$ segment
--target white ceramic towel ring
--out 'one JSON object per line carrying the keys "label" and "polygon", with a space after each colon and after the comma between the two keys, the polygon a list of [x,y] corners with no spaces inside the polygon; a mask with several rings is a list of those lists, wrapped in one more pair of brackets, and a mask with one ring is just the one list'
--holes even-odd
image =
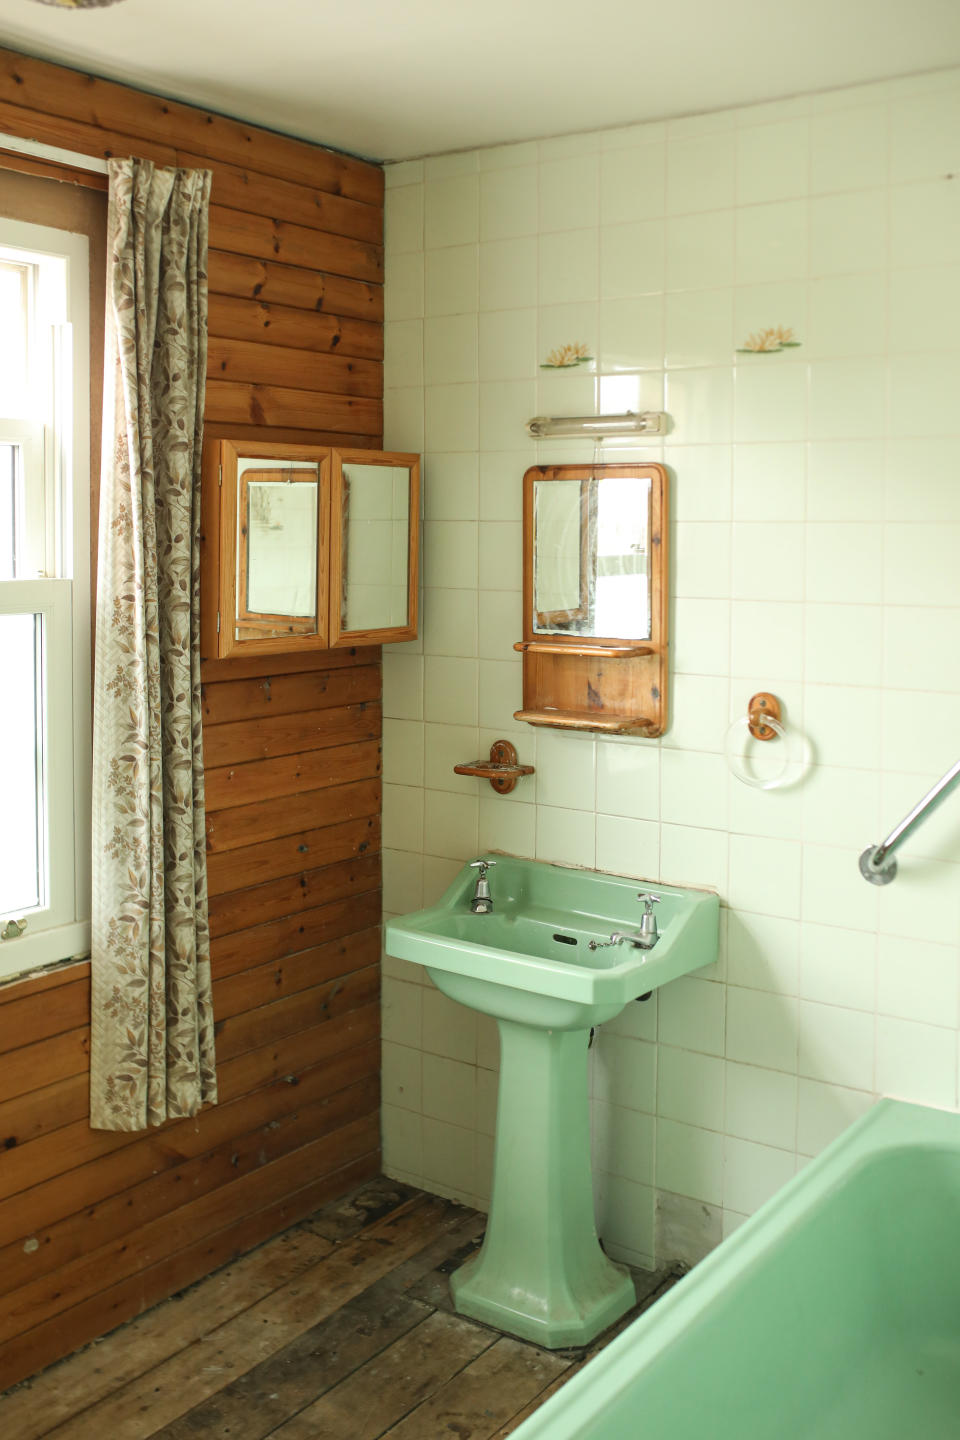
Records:
{"label": "white ceramic towel ring", "polygon": [[798,782],[810,766],[809,746],[801,733],[783,725],[779,701],[771,694],[761,692],[751,698],[747,713],[734,721],[727,731],[724,748],[727,764],[736,778],[748,787],[766,790],[786,787]]}

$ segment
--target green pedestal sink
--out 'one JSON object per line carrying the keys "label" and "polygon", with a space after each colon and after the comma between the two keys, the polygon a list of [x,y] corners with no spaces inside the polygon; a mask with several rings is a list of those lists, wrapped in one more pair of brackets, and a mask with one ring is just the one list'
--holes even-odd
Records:
{"label": "green pedestal sink", "polygon": [[452,999],[497,1019],[502,1041],[494,1176],[489,1221],[482,1250],[450,1278],[457,1310],[549,1349],[585,1344],[630,1308],[636,1295],[628,1272],[605,1257],[596,1235],[591,1176],[587,1059],[590,1028],[614,1017],[629,1003],[669,981],[717,959],[718,900],[714,894],[656,884],[660,937],[653,949],[641,950],[626,943],[590,950],[590,941],[605,942],[613,931],[638,932],[643,911],[638,880],[491,854],[492,913],[474,914],[469,907],[478,873],[467,865],[435,906],[387,922],[386,949],[393,957],[422,964],[438,988]]}

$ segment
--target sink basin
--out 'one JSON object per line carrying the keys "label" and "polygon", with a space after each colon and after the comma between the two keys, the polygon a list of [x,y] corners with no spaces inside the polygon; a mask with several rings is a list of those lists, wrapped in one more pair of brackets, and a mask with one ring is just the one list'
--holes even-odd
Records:
{"label": "sink basin", "polygon": [[[709,892],[659,885],[646,886],[636,880],[489,853],[482,858],[497,862],[489,872],[494,912],[476,915],[469,910],[477,872],[466,866],[435,906],[388,922],[386,933],[388,954],[426,966],[435,985],[451,998],[497,1018],[557,1030],[588,1029],[614,1017],[630,1001],[716,959],[718,900]],[[637,893],[649,887],[661,898],[655,909],[661,937],[653,949],[645,951],[623,944],[590,951],[590,941],[605,942],[613,931],[637,931],[643,909]]]}
{"label": "sink basin", "polygon": [[497,1019],[501,1044],[496,1146],[490,1212],[483,1248],[450,1277],[456,1310],[550,1349],[586,1344],[633,1305],[636,1295],[630,1273],[607,1258],[598,1242],[593,1206],[587,1062],[590,1030],[665,983],[717,959],[718,900],[712,893],[655,884],[660,939],[650,951],[622,944],[590,950],[590,941],[605,942],[613,931],[636,932],[644,909],[637,893],[650,887],[636,880],[489,853],[493,913],[475,914],[469,910],[478,872],[466,865],[436,906],[387,922],[385,947],[391,956],[423,965],[433,982],[449,997]]}

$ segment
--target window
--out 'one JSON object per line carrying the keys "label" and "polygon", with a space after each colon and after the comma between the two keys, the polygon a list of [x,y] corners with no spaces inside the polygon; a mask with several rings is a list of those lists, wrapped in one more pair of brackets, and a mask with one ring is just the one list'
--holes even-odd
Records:
{"label": "window", "polygon": [[90,904],[90,696],[88,240],[85,236],[0,218],[0,685],[0,931],[12,920],[27,923],[19,938],[0,941],[0,978],[88,952]]}

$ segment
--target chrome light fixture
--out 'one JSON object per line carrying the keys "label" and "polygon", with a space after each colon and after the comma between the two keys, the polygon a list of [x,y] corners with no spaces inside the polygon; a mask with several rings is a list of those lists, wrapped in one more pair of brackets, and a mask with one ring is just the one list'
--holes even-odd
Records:
{"label": "chrome light fixture", "polygon": [[597,440],[626,435],[660,435],[668,433],[668,416],[663,412],[643,412],[639,414],[627,411],[623,414],[587,416],[535,417],[527,422],[526,429],[529,436],[539,439],[558,437],[583,437]]}

